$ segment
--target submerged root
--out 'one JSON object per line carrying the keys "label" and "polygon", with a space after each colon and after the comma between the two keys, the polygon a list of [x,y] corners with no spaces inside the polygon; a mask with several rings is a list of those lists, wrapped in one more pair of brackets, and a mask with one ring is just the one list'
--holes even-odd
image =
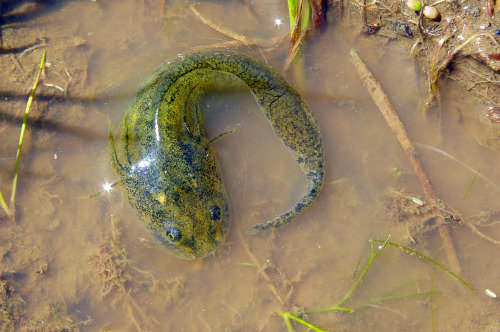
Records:
{"label": "submerged root", "polygon": [[[168,281],[163,280],[157,281],[150,272],[141,270],[133,265],[127,257],[127,253],[122,241],[123,234],[122,230],[121,221],[111,218],[112,228],[109,241],[100,249],[98,253],[91,257],[89,261],[89,265],[92,271],[98,275],[99,289],[99,296],[101,299],[106,298],[112,298],[111,303],[112,306],[118,303],[122,303],[131,323],[140,331],[151,330],[149,329],[161,330],[161,327],[156,319],[147,313],[144,309],[131,294],[134,288],[145,290],[156,296],[151,301],[157,297],[161,297],[163,303],[172,301],[177,299],[184,294],[185,286],[184,278],[178,278]],[[137,273],[147,276],[151,281],[142,280],[133,275]]]}
{"label": "submerged root", "polygon": [[476,226],[480,225],[481,226],[492,226],[500,223],[500,211],[490,211],[488,212],[482,212],[477,215],[462,220],[463,224],[467,226],[474,233],[487,241],[492,243],[496,245],[500,245],[500,240],[496,240],[488,236],[479,230]]}
{"label": "submerged root", "polygon": [[239,236],[247,254],[259,273],[266,281],[268,286],[276,298],[288,311],[292,306],[291,301],[291,297],[293,293],[294,287],[293,285],[300,280],[300,274],[290,280],[281,269],[268,261],[263,266],[251,251],[242,235],[238,227],[237,232]]}

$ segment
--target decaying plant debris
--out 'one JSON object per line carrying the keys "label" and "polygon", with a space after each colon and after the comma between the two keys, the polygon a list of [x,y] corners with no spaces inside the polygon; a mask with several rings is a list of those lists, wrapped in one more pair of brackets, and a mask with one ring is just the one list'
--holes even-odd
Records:
{"label": "decaying plant debris", "polygon": [[457,81],[464,91],[484,106],[484,115],[468,114],[472,118],[479,118],[488,134],[482,143],[498,150],[500,133],[495,114],[488,116],[491,109],[497,109],[500,105],[500,1],[481,0],[473,1],[436,1],[423,4],[433,6],[439,13],[439,20],[426,19],[420,12],[413,11],[401,1],[387,1],[381,2],[376,0],[363,2],[354,0],[349,2],[352,17],[360,23],[360,33],[366,38],[384,38],[398,43],[408,51],[420,71],[427,73],[429,98],[423,108],[427,110],[439,103],[440,94],[439,89],[447,84],[448,79]]}
{"label": "decaying plant debris", "polygon": [[121,222],[111,217],[111,230],[109,238],[100,249],[98,253],[90,257],[89,264],[91,271],[97,278],[95,279],[100,289],[100,295],[102,299],[107,299],[114,308],[119,305],[124,307],[127,315],[128,321],[132,322],[138,331],[157,330],[161,330],[161,327],[156,320],[146,313],[143,307],[131,293],[132,288],[138,285],[142,288],[148,290],[151,296],[151,302],[156,302],[155,296],[161,297],[162,306],[168,305],[174,301],[178,301],[186,292],[185,282],[183,278],[177,278],[170,280],[161,280],[157,281],[149,272],[138,269],[128,260],[126,250],[122,243],[123,232]]}

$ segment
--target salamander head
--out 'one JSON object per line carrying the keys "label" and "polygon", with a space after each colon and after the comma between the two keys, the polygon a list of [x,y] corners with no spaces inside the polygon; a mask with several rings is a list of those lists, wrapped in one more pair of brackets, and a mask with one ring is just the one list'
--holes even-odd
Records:
{"label": "salamander head", "polygon": [[202,148],[200,153],[192,155],[188,163],[180,162],[176,157],[176,161],[166,162],[160,154],[148,154],[143,158],[132,165],[127,172],[122,173],[122,179],[127,190],[130,202],[139,213],[142,220],[152,233],[174,256],[185,259],[195,259],[202,258],[212,253],[223,244],[229,230],[229,207],[222,181],[213,158]]}
{"label": "salamander head", "polygon": [[223,213],[223,210],[228,211],[227,205],[222,207],[216,204],[203,206],[199,210],[191,211],[185,214],[170,218],[165,218],[161,223],[157,222],[151,223],[149,227],[157,239],[175,256],[179,258],[192,260],[205,257],[217,250],[224,242],[228,232],[229,224],[229,217],[227,212]]}

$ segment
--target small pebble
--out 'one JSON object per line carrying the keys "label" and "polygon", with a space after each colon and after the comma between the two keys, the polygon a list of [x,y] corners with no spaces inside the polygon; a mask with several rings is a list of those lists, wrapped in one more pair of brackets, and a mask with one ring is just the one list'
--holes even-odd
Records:
{"label": "small pebble", "polygon": [[423,10],[423,15],[427,18],[433,20],[438,19],[439,17],[439,13],[437,9],[435,7],[431,6],[425,6]]}
{"label": "small pebble", "polygon": [[485,292],[488,297],[493,298],[497,298],[497,296],[494,292],[489,289],[485,289]]}
{"label": "small pebble", "polygon": [[412,200],[414,203],[420,206],[423,206],[424,204],[424,202],[418,198],[417,197],[413,197]]}

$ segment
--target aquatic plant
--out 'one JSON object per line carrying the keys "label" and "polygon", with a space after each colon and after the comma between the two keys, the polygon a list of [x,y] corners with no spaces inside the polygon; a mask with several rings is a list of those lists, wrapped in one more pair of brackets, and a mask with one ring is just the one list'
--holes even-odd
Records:
{"label": "aquatic plant", "polygon": [[34,94],[39,81],[41,73],[45,63],[46,55],[46,51],[44,51],[37,75],[34,83],[30,91],[23,119],[20,135],[15,164],[13,181],[12,185],[10,201],[8,206],[3,196],[0,191],[0,204],[6,213],[9,217],[14,218],[15,216],[15,198],[17,187],[18,174],[20,157],[21,150],[24,139],[24,137],[28,115],[34,98]]}
{"label": "aquatic plant", "polygon": [[[412,249],[389,241],[390,235],[384,240],[379,240],[373,239],[369,240],[370,246],[370,256],[368,261],[363,269],[349,290],[343,298],[333,306],[317,309],[304,309],[302,314],[309,314],[334,311],[353,312],[369,305],[374,302],[379,302],[397,299],[410,298],[410,297],[431,295],[437,292],[435,290],[399,295],[391,295],[394,290],[377,298],[369,303],[366,303],[357,308],[344,307],[343,305],[352,295],[365,276],[372,264],[388,246],[398,248],[412,255],[415,255],[426,260],[430,263],[444,271],[456,280],[460,282],[471,291],[473,290],[470,285],[457,275],[434,260]],[[291,320],[295,321],[304,326],[314,331],[319,332],[325,331],[299,317],[301,315],[291,311],[280,311],[279,314],[282,318],[289,332],[294,332]],[[402,287],[396,287],[397,290]]]}

